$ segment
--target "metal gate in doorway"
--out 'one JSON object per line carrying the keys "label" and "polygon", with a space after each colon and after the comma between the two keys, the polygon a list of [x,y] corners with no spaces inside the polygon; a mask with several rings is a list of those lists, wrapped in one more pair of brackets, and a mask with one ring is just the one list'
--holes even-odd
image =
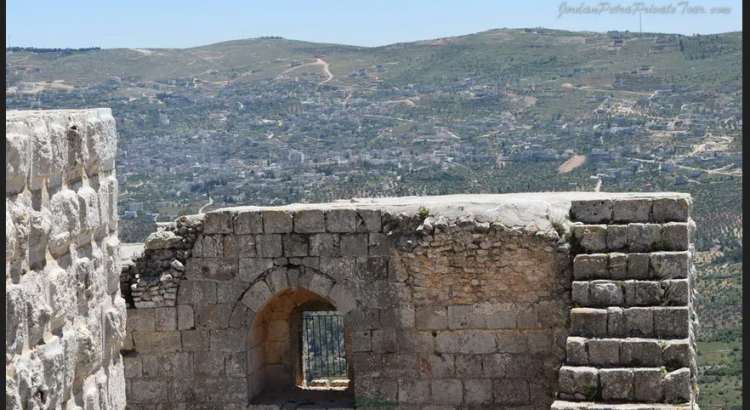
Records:
{"label": "metal gate in doorway", "polygon": [[344,327],[343,318],[337,311],[309,311],[303,313],[302,345],[303,359],[303,370],[307,386],[317,385],[330,386],[332,382],[340,381],[348,383],[346,371],[347,367],[345,353]]}

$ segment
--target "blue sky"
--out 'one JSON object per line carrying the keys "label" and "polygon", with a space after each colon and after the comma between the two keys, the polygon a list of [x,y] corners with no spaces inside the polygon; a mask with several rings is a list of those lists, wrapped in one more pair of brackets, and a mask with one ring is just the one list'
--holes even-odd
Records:
{"label": "blue sky", "polygon": [[[638,14],[602,12],[598,14],[569,12],[561,13],[572,8],[601,6],[601,1],[573,1],[431,0],[303,0],[293,1],[213,0],[209,1],[141,0],[118,1],[96,0],[8,0],[6,4],[6,45],[46,47],[82,47],[99,46],[103,48],[191,47],[223,41],[273,35],[291,39],[365,46],[373,46],[474,33],[495,28],[516,28],[539,27],[579,31],[638,30]],[[672,13],[642,13],[643,30],[687,34],[707,34],[742,30],[742,4],[739,0],[641,1],[644,7],[672,7]],[[608,1],[609,11],[617,7],[637,7],[637,1]],[[713,7],[729,7],[730,13],[710,13]],[[684,7],[703,7],[704,13],[689,11]]]}

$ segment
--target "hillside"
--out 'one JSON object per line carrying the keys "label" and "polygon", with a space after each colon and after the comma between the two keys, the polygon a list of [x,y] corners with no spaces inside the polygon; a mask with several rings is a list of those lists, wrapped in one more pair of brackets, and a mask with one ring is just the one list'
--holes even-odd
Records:
{"label": "hillside", "polygon": [[[205,208],[242,204],[270,205],[297,202],[321,202],[350,197],[584,190],[690,192],[695,199],[701,324],[703,341],[735,341],[741,332],[742,240],[742,45],[741,32],[704,36],[619,32],[597,33],[537,29],[501,30],[372,48],[271,38],[239,40],[185,49],[110,49],[63,53],[6,52],[6,109],[112,107],[121,139],[117,170],[120,185],[121,238],[141,242],[154,223]],[[586,157],[584,163],[563,173],[557,168],[574,156]]]}

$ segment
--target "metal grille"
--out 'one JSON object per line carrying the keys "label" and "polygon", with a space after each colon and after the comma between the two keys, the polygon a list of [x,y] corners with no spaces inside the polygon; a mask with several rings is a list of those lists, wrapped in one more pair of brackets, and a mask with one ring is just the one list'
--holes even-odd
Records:
{"label": "metal grille", "polygon": [[303,357],[305,378],[308,384],[315,380],[346,377],[346,364],[343,317],[335,311],[313,311],[311,312],[303,312]]}

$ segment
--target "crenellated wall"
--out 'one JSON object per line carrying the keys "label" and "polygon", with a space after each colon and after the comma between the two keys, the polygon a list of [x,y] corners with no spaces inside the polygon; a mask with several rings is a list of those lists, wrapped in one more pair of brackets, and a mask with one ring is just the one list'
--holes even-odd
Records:
{"label": "crenellated wall", "polygon": [[301,310],[335,309],[343,315],[346,332],[347,373],[352,385],[335,408],[482,409],[616,408],[627,403],[677,403],[673,408],[690,407],[696,398],[692,300],[690,196],[672,194],[550,193],[363,199],[326,204],[230,208],[179,219],[149,237],[144,255],[122,273],[123,287],[129,288],[128,331],[124,355],[129,408],[151,410],[167,405],[188,408],[289,408],[300,374],[295,316]]}
{"label": "crenellated wall", "polygon": [[118,290],[121,265],[117,228],[117,184],[114,167],[117,139],[114,120],[109,109],[52,111],[6,111],[6,409],[63,409],[125,409],[125,383],[123,363],[119,352],[125,335],[126,305]]}

